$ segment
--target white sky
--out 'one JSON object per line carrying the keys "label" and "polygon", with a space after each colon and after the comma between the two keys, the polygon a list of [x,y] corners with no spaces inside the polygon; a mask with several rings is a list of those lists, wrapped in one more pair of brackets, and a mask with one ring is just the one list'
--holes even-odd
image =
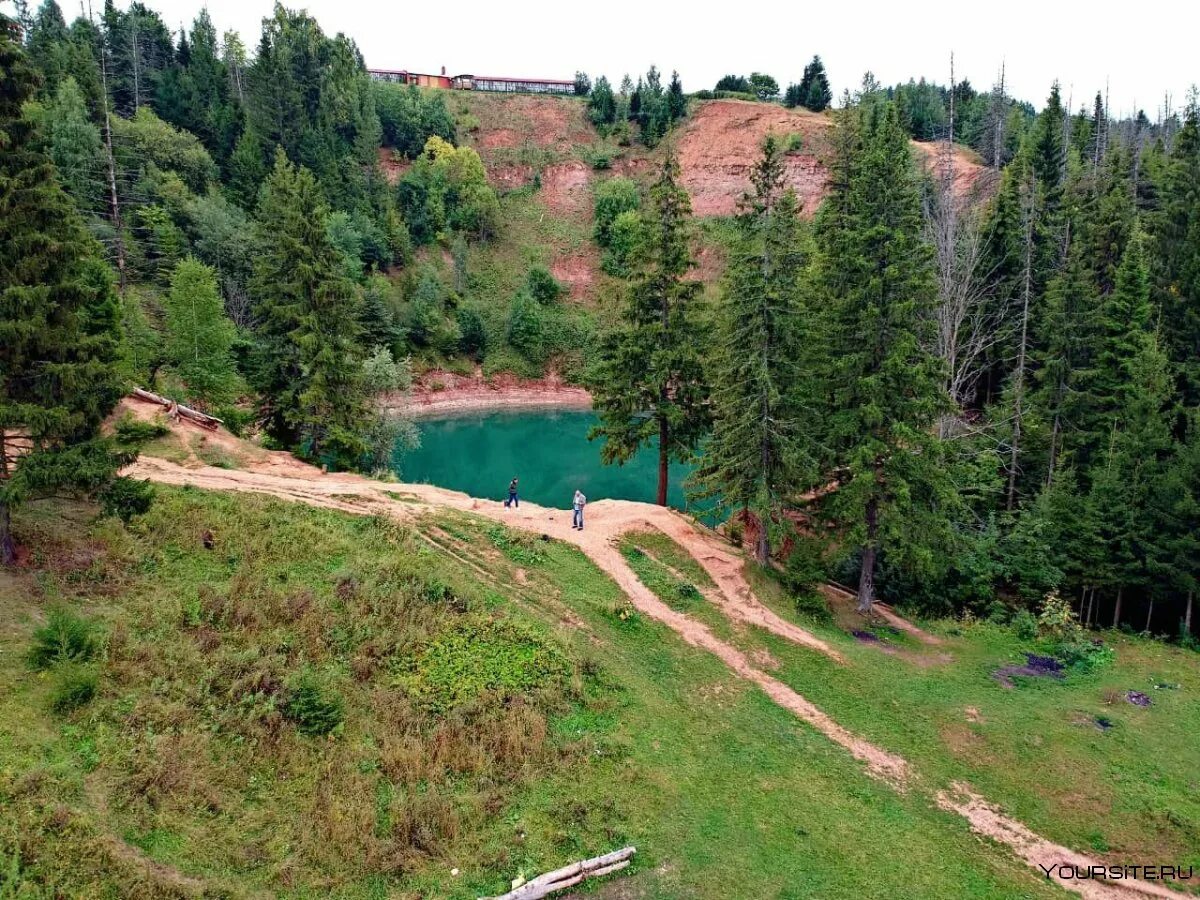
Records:
{"label": "white sky", "polygon": [[[1010,94],[1041,105],[1056,77],[1077,108],[1109,83],[1112,113],[1122,115],[1140,106],[1154,120],[1168,90],[1179,109],[1189,86],[1200,81],[1200,4],[1192,0],[1146,0],[1133,4],[1102,0],[1006,0],[1000,4],[976,0],[859,0],[759,0],[755,2],[685,3],[657,0],[412,0],[386,3],[361,0],[296,0],[288,5],[307,8],[327,33],[345,32],[357,42],[369,66],[449,73],[568,78],[578,69],[608,76],[615,86],[626,71],[635,78],[653,62],[667,74],[678,68],[686,90],[710,88],[722,74],[766,71],[783,85],[798,79],[814,52],[822,55],[837,98],[845,87],[854,88],[869,67],[884,85],[922,76],[946,83],[951,50],[955,54],[957,78],[968,77],[977,89],[989,88],[1005,59]],[[256,46],[262,17],[271,14],[272,0],[207,0],[218,31],[236,27],[250,49]],[[145,0],[173,28],[190,23],[203,0]],[[59,0],[70,19],[75,0]]]}

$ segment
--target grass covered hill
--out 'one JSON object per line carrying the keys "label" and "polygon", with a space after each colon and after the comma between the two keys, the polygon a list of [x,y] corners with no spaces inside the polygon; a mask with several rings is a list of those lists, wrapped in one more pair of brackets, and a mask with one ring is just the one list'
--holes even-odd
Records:
{"label": "grass covered hill", "polygon": [[[1002,847],[974,836],[964,820],[936,805],[935,789],[963,781],[1043,836],[1098,857],[1197,864],[1195,775],[1200,683],[1188,652],[1137,638],[1106,637],[1115,659],[1095,670],[1070,669],[1064,679],[1020,677],[1006,688],[992,673],[1041,647],[1026,630],[980,622],[927,623],[936,645],[883,625],[867,633],[838,603],[798,606],[771,575],[747,567],[755,593],[771,610],[830,644],[845,663],[730,619],[710,576],[684,548],[659,532],[630,531],[619,546],[637,577],[672,609],[703,625],[850,730],[907,759],[914,774],[905,790],[870,778],[853,758],[702,650],[638,610],[607,575],[565,541],[539,539],[461,512],[415,509],[409,522],[308,508],[258,496],[160,487],[152,510],[125,527],[87,506],[58,502],[21,509],[18,525],[35,554],[0,580],[0,801],[9,812],[0,827],[5,889],[19,896],[202,896],[471,897],[503,892],[509,881],[630,843],[639,848],[632,870],[603,890],[622,897],[728,897],[732,877],[740,896],[896,897],[897,884],[913,897],[1052,897],[1060,893]],[[1148,708],[1127,702],[1131,689],[1151,697]]]}

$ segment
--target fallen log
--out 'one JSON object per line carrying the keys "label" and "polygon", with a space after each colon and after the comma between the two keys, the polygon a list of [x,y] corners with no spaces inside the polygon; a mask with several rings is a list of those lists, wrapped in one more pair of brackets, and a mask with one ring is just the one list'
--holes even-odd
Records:
{"label": "fallen log", "polygon": [[539,876],[498,897],[490,898],[481,898],[481,900],[539,900],[555,892],[577,886],[586,879],[601,877],[626,868],[636,851],[636,847],[630,846],[594,858],[573,863],[567,866]]}
{"label": "fallen log", "polygon": [[215,430],[224,423],[221,419],[201,412],[141,388],[134,388],[133,396],[144,401],[154,403],[164,407],[171,418],[183,418],[209,430]]}

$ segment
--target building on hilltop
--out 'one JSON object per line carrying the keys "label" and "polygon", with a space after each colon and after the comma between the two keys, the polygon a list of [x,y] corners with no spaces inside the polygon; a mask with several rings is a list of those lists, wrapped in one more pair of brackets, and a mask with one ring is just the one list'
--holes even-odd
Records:
{"label": "building on hilltop", "polygon": [[402,84],[410,84],[422,87],[448,89],[452,87],[452,79],[446,75],[445,67],[442,67],[441,74],[432,74],[412,72],[405,70],[379,69],[367,69],[369,76],[376,80]]}
{"label": "building on hilltop", "polygon": [[375,80],[433,88],[510,93],[529,93],[573,95],[575,87],[573,80],[488,76],[483,76],[464,74],[451,77],[446,75],[446,69],[442,67],[441,73],[437,75],[390,69],[368,68],[368,74]]}

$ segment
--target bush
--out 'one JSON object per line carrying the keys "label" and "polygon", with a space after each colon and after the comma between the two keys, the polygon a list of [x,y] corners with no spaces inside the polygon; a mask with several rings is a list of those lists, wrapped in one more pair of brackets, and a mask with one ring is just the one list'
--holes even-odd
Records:
{"label": "bush", "polygon": [[507,329],[507,338],[509,345],[532,360],[540,360],[544,352],[544,339],[543,326],[538,306],[526,292],[522,291],[516,295],[510,305]]}
{"label": "bush", "polygon": [[127,526],[134,516],[142,515],[149,511],[154,499],[154,489],[148,480],[137,480],[123,476],[116,478],[101,491],[99,497],[104,514],[118,517]]}
{"label": "bush", "polygon": [[61,714],[68,713],[89,703],[95,696],[98,683],[98,676],[91,668],[74,665],[64,665],[58,674],[51,695],[51,706],[54,712]]}
{"label": "bush", "polygon": [[645,234],[645,229],[641,216],[637,210],[627,210],[620,213],[609,228],[607,248],[602,257],[602,268],[606,273],[615,277],[625,277],[629,275],[643,245]]}
{"label": "bush", "polygon": [[36,669],[46,669],[59,662],[81,662],[94,658],[99,648],[96,625],[65,609],[57,608],[50,611],[45,625],[35,630],[33,636],[34,644],[28,654],[29,663]]}
{"label": "bush", "polygon": [[809,535],[797,535],[791,551],[786,560],[781,580],[787,590],[795,597],[810,593],[828,578],[828,571],[824,558],[824,547],[821,541]]}
{"label": "bush", "polygon": [[459,336],[458,348],[460,352],[477,360],[482,359],[487,347],[487,331],[482,317],[477,308],[470,306],[462,306],[457,309],[456,314]]}
{"label": "bush", "polygon": [[341,696],[325,685],[310,670],[304,670],[288,685],[288,695],[284,707],[284,715],[296,724],[297,729],[300,733],[311,736],[322,736],[330,734],[340,727],[344,720],[344,703]]}
{"label": "bush", "polygon": [[1031,612],[1021,608],[1011,620],[1011,626],[1016,636],[1023,641],[1032,641],[1037,637],[1038,629],[1038,622]]}
{"label": "bush", "polygon": [[534,266],[529,271],[527,277],[527,289],[530,295],[538,302],[543,305],[551,305],[557,302],[565,293],[565,289],[553,276],[548,270],[541,266]]}
{"label": "bush", "polygon": [[819,591],[810,590],[803,593],[795,595],[795,608],[797,613],[809,616],[819,621],[832,621],[832,614],[825,598]]}
{"label": "bush", "polygon": [[139,447],[146,443],[169,434],[171,429],[159,421],[142,421],[126,415],[116,424],[115,431],[118,442],[123,445],[131,447]]}
{"label": "bush", "polygon": [[612,228],[618,217],[624,212],[636,212],[640,205],[640,195],[636,183],[629,178],[617,177],[601,182],[596,188],[594,194],[594,237],[598,245],[607,250],[610,245]]}

